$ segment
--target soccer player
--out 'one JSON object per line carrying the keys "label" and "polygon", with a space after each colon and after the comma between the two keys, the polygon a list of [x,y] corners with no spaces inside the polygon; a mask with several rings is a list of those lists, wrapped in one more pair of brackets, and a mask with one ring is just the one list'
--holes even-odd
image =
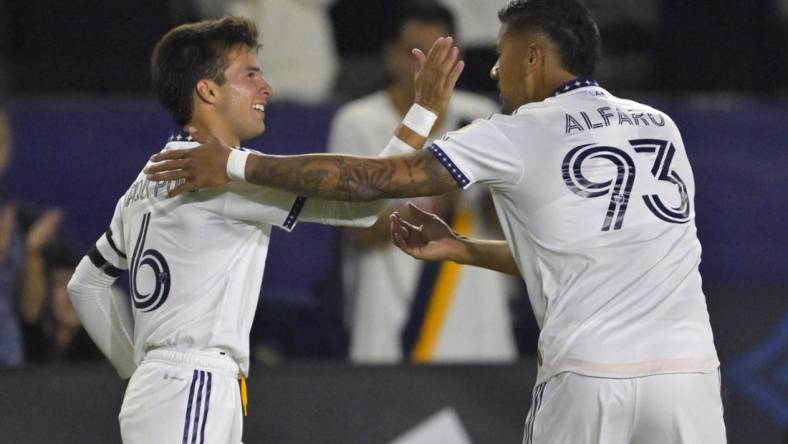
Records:
{"label": "soccer player", "polygon": [[[244,180],[312,196],[352,200],[437,194],[478,183],[489,184],[507,241],[488,241],[457,238],[428,215],[417,212],[412,225],[393,217],[396,242],[418,257],[453,260],[520,275],[526,280],[533,309],[540,326],[538,374],[524,433],[524,443],[722,443],[726,441],[720,390],[719,366],[698,268],[701,252],[695,225],[693,175],[679,130],[667,114],[643,104],[616,97],[592,80],[599,49],[598,29],[585,8],[575,0],[515,0],[500,11],[499,58],[492,69],[506,113],[478,121],[435,142],[428,150],[385,159],[309,155],[288,157],[248,155]],[[156,158],[165,162],[148,170],[159,179],[186,178],[183,188],[222,184],[229,180],[224,172],[228,149],[212,142],[192,153],[170,152]]]}
{"label": "soccer player", "polygon": [[[249,365],[249,334],[258,298],[272,225],[291,231],[297,220],[352,226],[371,225],[386,203],[329,202],[303,198],[285,191],[257,187],[237,181],[220,188],[194,191],[174,199],[166,199],[166,191],[178,186],[177,182],[150,182],[142,172],[119,200],[109,227],[78,266],[68,288],[71,299],[87,331],[125,379],[131,375],[119,417],[122,439],[125,444],[192,442],[239,444],[242,434],[242,411],[246,409],[245,380]],[[264,132],[265,107],[272,92],[257,61],[258,34],[253,23],[239,17],[179,26],[168,33],[156,44],[152,59],[153,80],[162,103],[180,128],[188,127],[213,136],[233,147]],[[421,56],[421,73],[431,87],[419,96],[440,109],[447,100],[464,64],[457,62],[457,49],[447,42],[441,58]],[[406,142],[413,132],[403,125],[390,145],[384,155],[413,151]],[[113,282],[124,270],[128,270],[132,303],[110,291]],[[177,135],[162,151],[195,147],[189,135]],[[436,78],[443,81],[444,87],[434,88]]]}

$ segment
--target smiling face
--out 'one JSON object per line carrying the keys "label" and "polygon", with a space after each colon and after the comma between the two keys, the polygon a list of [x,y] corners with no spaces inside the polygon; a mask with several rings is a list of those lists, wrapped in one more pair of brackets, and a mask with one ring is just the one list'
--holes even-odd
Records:
{"label": "smiling face", "polygon": [[264,78],[254,49],[242,45],[229,50],[226,55],[226,68],[224,72],[224,82],[216,87],[215,95],[216,99],[214,105],[228,132],[227,139],[247,140],[263,133],[265,129],[265,107],[272,92],[272,87]]}

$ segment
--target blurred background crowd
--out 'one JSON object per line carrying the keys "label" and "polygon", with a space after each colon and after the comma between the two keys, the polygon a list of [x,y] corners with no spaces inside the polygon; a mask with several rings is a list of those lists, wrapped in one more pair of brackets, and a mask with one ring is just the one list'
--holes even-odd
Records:
{"label": "blurred background crowd", "polygon": [[[131,3],[122,0],[54,2],[50,0],[4,1],[0,3],[0,92],[18,94],[63,93],[149,93],[148,62],[151,48],[162,34],[176,24],[230,14],[244,15],[254,19],[263,33],[263,60],[279,99],[312,102],[346,100],[378,88],[385,79],[385,70],[379,58],[389,21],[401,1],[361,0],[142,0]],[[766,94],[786,88],[786,54],[788,3],[784,0],[685,2],[674,0],[587,0],[603,35],[605,57],[597,75],[610,89],[665,92],[708,91],[742,91]],[[492,50],[498,26],[496,12],[506,1],[444,0],[457,21],[457,33],[471,67],[462,78],[464,88],[489,94],[495,90],[484,69],[494,61]]]}
{"label": "blurred background crowd", "polygon": [[[498,26],[496,12],[506,0],[385,1],[381,0],[76,0],[0,0],[0,106],[8,110],[0,115],[0,367],[23,368],[30,363],[101,359],[71,308],[64,288],[80,257],[105,228],[114,205],[150,154],[159,149],[172,125],[156,103],[150,87],[149,60],[153,44],[175,24],[239,14],[255,20],[262,35],[261,64],[274,89],[267,133],[249,145],[273,153],[328,151],[373,155],[384,145],[412,100],[412,47],[427,49],[438,35],[456,35],[467,64],[451,107],[433,137],[497,111],[497,93],[490,75]],[[609,91],[663,107],[679,123],[696,170],[699,234],[706,250],[704,276],[723,366],[732,361],[731,375],[758,373],[768,386],[788,364],[788,339],[786,314],[788,280],[785,223],[777,213],[785,213],[788,124],[788,0],[690,2],[673,0],[585,0],[599,24],[604,49],[596,80]],[[522,282],[496,273],[416,262],[391,247],[385,218],[371,229],[342,232],[333,228],[300,226],[293,234],[275,233],[253,337],[253,352],[259,363],[270,365],[296,358],[330,358],[360,363],[445,362],[509,362],[534,355],[538,333]],[[491,237],[501,236],[485,189],[423,201],[418,203],[452,220],[456,230]],[[782,384],[772,415],[778,424],[788,425],[788,397]],[[725,340],[725,329],[748,329],[741,315],[760,325],[752,333]],[[776,341],[775,362],[746,355]],[[389,211],[401,209],[403,202],[393,202]]]}

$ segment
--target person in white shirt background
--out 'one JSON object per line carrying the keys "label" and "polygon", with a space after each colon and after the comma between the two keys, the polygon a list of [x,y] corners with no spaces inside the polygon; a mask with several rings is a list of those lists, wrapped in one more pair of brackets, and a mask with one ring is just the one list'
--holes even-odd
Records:
{"label": "person in white shirt background", "polygon": [[[414,261],[390,243],[388,214],[402,207],[404,201],[396,201],[371,228],[347,229],[343,252],[343,269],[346,312],[350,331],[350,360],[359,363],[392,363],[411,360],[416,362],[459,361],[511,361],[516,356],[508,305],[509,289],[515,287],[507,275],[474,267],[459,267],[455,264],[427,264]],[[387,27],[381,54],[389,79],[388,87],[346,104],[338,110],[331,125],[328,146],[330,152],[366,156],[376,155],[398,125],[413,101],[416,64],[410,51],[417,47],[425,53],[439,36],[455,34],[454,18],[451,11],[436,0],[399,2]],[[466,192],[419,200],[419,204],[454,220],[454,227],[470,235],[487,237],[499,235],[500,229],[492,211],[489,191],[482,185]],[[493,114],[498,108],[492,101],[482,96],[462,91],[455,91],[445,113],[439,117],[426,143],[450,130],[458,129],[475,119]]]}

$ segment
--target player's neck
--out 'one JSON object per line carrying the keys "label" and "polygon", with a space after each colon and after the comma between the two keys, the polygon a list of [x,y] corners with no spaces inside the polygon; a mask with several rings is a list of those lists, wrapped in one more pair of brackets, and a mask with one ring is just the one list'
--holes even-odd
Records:
{"label": "player's neck", "polygon": [[189,127],[193,127],[203,134],[208,134],[214,137],[224,144],[229,146],[236,147],[240,146],[240,138],[232,132],[228,127],[221,122],[214,122],[207,120],[195,118],[186,125],[185,129]]}
{"label": "player's neck", "polygon": [[540,91],[541,101],[551,96],[555,92],[557,88],[578,77],[575,75],[561,69],[562,70],[555,70],[545,77],[545,81],[543,85],[542,91]]}

